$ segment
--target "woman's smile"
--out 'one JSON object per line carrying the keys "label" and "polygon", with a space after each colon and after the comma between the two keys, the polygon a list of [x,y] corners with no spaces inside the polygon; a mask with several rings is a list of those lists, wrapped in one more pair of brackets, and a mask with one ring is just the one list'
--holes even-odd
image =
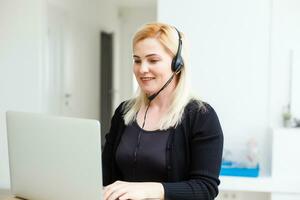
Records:
{"label": "woman's smile", "polygon": [[141,78],[142,82],[146,83],[150,82],[150,81],[155,79],[155,77],[141,77],[140,80]]}

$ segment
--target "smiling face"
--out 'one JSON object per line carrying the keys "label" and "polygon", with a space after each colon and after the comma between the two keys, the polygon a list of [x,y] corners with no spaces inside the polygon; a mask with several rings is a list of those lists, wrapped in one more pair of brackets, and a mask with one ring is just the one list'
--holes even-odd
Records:
{"label": "smiling face", "polygon": [[134,68],[133,66],[135,76],[138,83],[143,92],[144,92],[148,95],[153,94],[158,91],[159,91],[172,75],[171,64],[173,56],[172,56],[157,39],[153,38],[147,38],[137,42],[134,46],[133,50]]}

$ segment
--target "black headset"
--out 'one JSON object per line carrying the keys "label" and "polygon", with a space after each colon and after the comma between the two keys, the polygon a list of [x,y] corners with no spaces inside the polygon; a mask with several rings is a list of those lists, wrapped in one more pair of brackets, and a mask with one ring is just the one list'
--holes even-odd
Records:
{"label": "black headset", "polygon": [[173,72],[178,73],[180,72],[184,64],[183,59],[181,55],[182,45],[182,41],[180,33],[177,29],[177,28],[174,27],[176,31],[178,34],[179,39],[177,52],[175,56],[172,61],[171,68]]}

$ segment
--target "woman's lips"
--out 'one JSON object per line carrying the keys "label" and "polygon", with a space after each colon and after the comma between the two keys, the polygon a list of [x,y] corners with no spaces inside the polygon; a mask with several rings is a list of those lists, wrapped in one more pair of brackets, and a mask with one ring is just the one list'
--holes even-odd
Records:
{"label": "woman's lips", "polygon": [[150,81],[156,78],[152,77],[141,77],[140,79],[143,81]]}

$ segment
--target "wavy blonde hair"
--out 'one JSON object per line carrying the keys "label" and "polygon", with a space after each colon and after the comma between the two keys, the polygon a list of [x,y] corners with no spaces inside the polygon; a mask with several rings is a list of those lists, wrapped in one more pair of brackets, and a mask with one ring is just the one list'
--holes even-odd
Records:
{"label": "wavy blonde hair", "polygon": [[[181,71],[177,76],[178,82],[176,86],[175,90],[171,96],[171,103],[167,112],[160,120],[159,128],[162,130],[165,130],[171,127],[175,127],[181,122],[185,106],[189,103],[191,99],[197,99],[190,94],[190,86],[188,76],[188,70],[189,62],[188,56],[184,34],[180,32],[182,40],[182,48],[181,55],[184,61],[184,65]],[[167,24],[161,23],[150,23],[142,26],[135,34],[133,38],[132,45],[133,49],[138,42],[143,40],[147,38],[154,38],[158,40],[174,58],[176,54],[178,49],[179,42],[179,38],[178,33],[174,27]],[[124,104],[124,120],[126,125],[132,123],[136,118],[137,114],[140,109],[142,105],[147,105],[149,101],[146,94],[139,88],[138,89],[135,97],[131,99]],[[201,107],[202,103],[199,99],[199,108]]]}

